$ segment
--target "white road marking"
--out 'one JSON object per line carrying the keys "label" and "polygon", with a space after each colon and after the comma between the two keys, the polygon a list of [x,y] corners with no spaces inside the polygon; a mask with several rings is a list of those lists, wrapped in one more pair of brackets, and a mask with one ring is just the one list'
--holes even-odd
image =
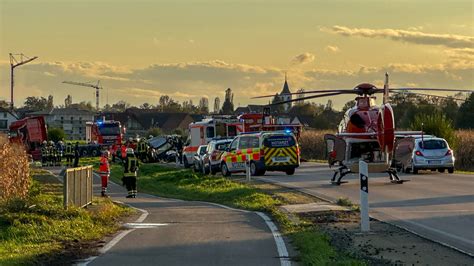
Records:
{"label": "white road marking", "polygon": [[280,259],[281,266],[289,266],[291,265],[291,261],[290,261],[288,252],[284,241],[278,229],[271,219],[265,214],[261,212],[256,212],[256,214],[260,216],[265,222],[271,231],[273,235],[277,248]]}
{"label": "white road marking", "polygon": [[143,229],[154,228],[162,226],[165,226],[169,224],[165,223],[126,223],[125,222],[124,227],[134,229]]}
{"label": "white road marking", "polygon": [[[123,231],[117,235],[103,247],[99,249],[99,253],[102,254],[106,253],[109,250],[128,234],[135,230],[135,228],[131,228],[133,229],[128,229],[124,231]],[[143,212],[142,213],[139,218],[134,222],[136,223],[141,223],[145,220],[149,213],[145,210],[134,207],[130,205],[128,205],[128,206],[141,212]],[[84,261],[80,262],[74,265],[82,266],[86,266],[90,263],[94,261],[98,256],[94,256],[89,258]],[[118,201],[114,202],[123,204],[125,203]]]}

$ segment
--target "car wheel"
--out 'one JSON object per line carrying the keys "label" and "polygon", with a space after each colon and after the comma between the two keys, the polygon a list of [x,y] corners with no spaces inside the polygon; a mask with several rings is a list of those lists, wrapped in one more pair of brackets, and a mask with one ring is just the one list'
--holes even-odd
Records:
{"label": "car wheel", "polygon": [[295,171],[295,168],[293,168],[285,171],[287,175],[294,175]]}
{"label": "car wheel", "polygon": [[91,151],[92,157],[97,157],[99,154],[98,150],[94,149]]}
{"label": "car wheel", "polygon": [[230,173],[226,164],[227,163],[222,163],[221,166],[221,171],[223,176],[227,177],[231,176],[231,173]]}
{"label": "car wheel", "polygon": [[259,171],[258,171],[256,163],[253,160],[250,164],[250,172],[251,176],[257,176],[259,175]]}
{"label": "car wheel", "polygon": [[454,174],[454,167],[450,167],[452,168],[448,168],[448,173],[452,174],[453,172]]}
{"label": "car wheel", "polygon": [[190,166],[190,164],[188,162],[186,156],[185,158],[184,156],[183,161],[184,168],[189,168]]}
{"label": "car wheel", "polygon": [[417,168],[413,165],[412,164],[412,169],[410,170],[414,173],[412,174],[418,174],[418,170],[419,172],[418,168]]}
{"label": "car wheel", "polygon": [[445,172],[445,169],[444,168],[440,168],[439,167],[438,172],[443,173]]}

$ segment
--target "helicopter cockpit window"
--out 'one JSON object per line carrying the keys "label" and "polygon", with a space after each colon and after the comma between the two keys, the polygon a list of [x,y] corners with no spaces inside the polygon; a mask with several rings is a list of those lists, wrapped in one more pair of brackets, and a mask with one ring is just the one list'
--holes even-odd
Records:
{"label": "helicopter cockpit window", "polygon": [[334,140],[331,139],[326,141],[327,152],[328,154],[333,151],[334,151]]}

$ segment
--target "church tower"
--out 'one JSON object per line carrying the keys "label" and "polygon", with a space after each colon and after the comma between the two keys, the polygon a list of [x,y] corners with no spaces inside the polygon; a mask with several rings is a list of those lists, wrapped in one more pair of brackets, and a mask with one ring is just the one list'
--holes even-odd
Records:
{"label": "church tower", "polygon": [[[282,91],[281,92],[279,96],[280,96],[280,101],[285,101],[292,100],[292,97],[291,92],[289,88],[289,86],[287,82],[287,76],[285,72],[285,80]],[[287,112],[291,109],[292,105],[292,103],[285,103],[284,105],[283,103],[284,111]]]}

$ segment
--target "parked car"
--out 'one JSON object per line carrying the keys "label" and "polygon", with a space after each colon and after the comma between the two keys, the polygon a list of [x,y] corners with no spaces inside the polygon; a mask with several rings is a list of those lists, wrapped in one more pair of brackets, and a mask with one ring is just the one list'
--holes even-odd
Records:
{"label": "parked car", "polygon": [[196,172],[201,172],[203,167],[203,157],[206,153],[207,149],[207,145],[200,145],[197,150],[193,158],[193,170]]}
{"label": "parked car", "polygon": [[454,168],[455,158],[453,152],[450,148],[449,145],[445,139],[432,136],[414,136],[396,140],[394,159],[396,167],[406,173],[411,172],[417,175],[419,170],[429,170],[443,172],[447,170],[450,174],[454,172]]}
{"label": "parked car", "polygon": [[214,140],[210,141],[207,147],[207,151],[203,158],[203,170],[202,168],[203,173],[207,174],[209,173],[213,175],[220,171],[221,156],[226,150],[229,145],[232,141],[232,139],[224,139],[220,140]]}
{"label": "parked car", "polygon": [[248,157],[250,161],[250,171],[252,176],[264,175],[266,171],[280,171],[284,172],[288,175],[293,175],[296,169],[300,164],[300,155],[298,143],[293,133],[274,131],[276,132],[263,132],[243,134],[236,137],[229,146],[226,151],[221,157],[221,171],[224,176],[229,176],[233,173],[240,172],[245,172],[245,168],[246,158]]}

